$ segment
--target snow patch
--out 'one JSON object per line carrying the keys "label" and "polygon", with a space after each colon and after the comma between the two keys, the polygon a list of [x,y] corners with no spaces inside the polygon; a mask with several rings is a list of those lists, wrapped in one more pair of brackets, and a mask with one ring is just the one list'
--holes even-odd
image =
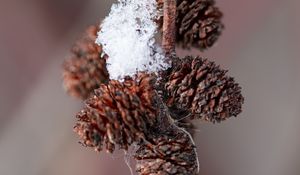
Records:
{"label": "snow patch", "polygon": [[112,6],[110,14],[104,20],[100,27],[101,29],[98,33],[96,43],[103,46],[103,50],[109,57],[107,61],[107,67],[111,79],[121,79],[125,76],[132,76],[138,71],[156,72],[167,68],[170,66],[165,62],[165,58],[162,50],[157,44],[156,46],[154,37],[157,32],[157,25],[153,20],[159,17],[159,13],[157,10],[157,4],[156,0],[118,0],[118,2]]}

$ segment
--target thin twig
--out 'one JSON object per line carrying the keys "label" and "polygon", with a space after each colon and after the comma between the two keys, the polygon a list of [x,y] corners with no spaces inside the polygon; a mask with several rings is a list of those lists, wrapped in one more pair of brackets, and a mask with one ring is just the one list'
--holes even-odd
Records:
{"label": "thin twig", "polygon": [[129,152],[124,151],[125,154],[124,159],[124,160],[130,171],[131,175],[134,175],[134,172],[131,166],[130,160],[130,156],[129,158],[130,154],[127,153]]}
{"label": "thin twig", "polygon": [[162,46],[166,54],[166,56],[171,56],[176,53],[175,52],[176,28],[175,20],[176,16],[176,0],[164,0],[163,11],[163,31],[162,42]]}

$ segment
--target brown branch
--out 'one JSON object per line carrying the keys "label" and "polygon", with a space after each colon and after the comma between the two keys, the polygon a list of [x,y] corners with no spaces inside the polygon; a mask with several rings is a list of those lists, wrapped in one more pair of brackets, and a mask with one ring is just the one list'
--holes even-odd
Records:
{"label": "brown branch", "polygon": [[175,22],[176,14],[176,0],[164,0],[164,4],[163,9],[164,10],[163,15],[163,31],[162,42],[162,46],[167,56],[173,56],[171,55],[175,54],[175,48],[176,26]]}

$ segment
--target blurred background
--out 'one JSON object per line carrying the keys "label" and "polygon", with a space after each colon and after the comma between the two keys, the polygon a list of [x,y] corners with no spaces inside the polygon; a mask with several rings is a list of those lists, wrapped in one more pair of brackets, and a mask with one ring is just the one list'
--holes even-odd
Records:
{"label": "blurred background", "polygon": [[[0,0],[0,155],[0,175],[9,175],[130,175],[129,170],[123,159],[123,155],[118,153],[112,156],[105,153],[96,154],[93,150],[81,146],[72,130],[75,120],[74,114],[81,109],[82,103],[75,99],[68,97],[62,89],[61,65],[68,52],[71,45],[87,25],[97,23],[108,13],[113,0],[29,0],[25,1],[15,0]],[[204,55],[214,60],[225,68],[230,70],[229,74],[235,77],[242,87],[245,98],[244,112],[239,117],[216,125],[198,122],[196,140],[201,167],[200,175],[300,175],[300,80],[300,36],[299,32],[300,24],[300,1],[292,0],[279,1],[273,0],[254,0],[250,1],[240,0],[216,0],[217,4],[225,14],[224,21],[226,28],[217,45],[208,51],[200,54],[197,50],[185,51],[178,50],[178,55]]]}

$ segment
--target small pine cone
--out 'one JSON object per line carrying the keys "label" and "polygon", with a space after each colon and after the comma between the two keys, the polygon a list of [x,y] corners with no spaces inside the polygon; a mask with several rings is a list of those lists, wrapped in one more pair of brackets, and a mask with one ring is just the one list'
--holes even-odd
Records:
{"label": "small pine cone", "polygon": [[145,144],[141,145],[134,156],[137,161],[137,166],[136,171],[141,175],[192,175],[196,174],[197,170],[197,156],[194,149],[194,146],[190,140],[190,138],[185,134],[179,134],[172,137],[166,136],[162,136],[156,139],[152,139],[154,144]]}
{"label": "small pine cone", "polygon": [[106,146],[106,150],[109,152],[113,152],[117,144],[121,150],[122,149],[127,150],[130,145],[134,142],[138,142],[146,138],[147,128],[154,124],[156,118],[157,110],[155,106],[155,99],[154,101],[155,93],[153,87],[153,78],[149,75],[143,74],[139,74],[136,79],[126,78],[123,83],[115,80],[110,81],[108,85],[102,84],[99,89],[95,90],[95,95],[89,98],[86,102],[86,107],[77,115],[78,121],[74,129],[83,141],[83,144],[90,147],[94,147],[96,151],[102,151],[104,143]]}
{"label": "small pine cone", "polygon": [[86,30],[82,37],[77,41],[71,50],[71,56],[67,59],[65,61],[63,65],[63,81],[64,87],[70,95],[78,98],[85,99],[92,93],[94,89],[98,88],[102,83],[107,83],[109,79],[109,75],[106,68],[106,63],[107,55],[103,55],[102,47],[95,44],[95,40],[97,36],[97,32],[100,28],[96,26],[89,26]]}
{"label": "small pine cone", "polygon": [[[206,49],[212,46],[217,40],[221,34],[222,30],[223,30],[224,26],[221,21],[223,15],[218,8],[214,6],[216,2],[213,0],[177,0],[177,5],[176,28],[177,28],[176,33],[176,39],[178,44],[184,48],[196,47],[202,50]],[[158,7],[162,7],[163,0],[158,0]],[[159,25],[161,28],[162,24],[162,20],[161,18]]]}
{"label": "small pine cone", "polygon": [[188,48],[192,46],[198,48],[202,50],[212,46],[216,41],[220,35],[222,30],[224,27],[221,22],[222,14],[217,7],[214,6],[215,3],[214,0],[178,0],[178,7],[177,12],[176,23],[178,27],[177,35],[177,39],[183,47],[187,47]]}
{"label": "small pine cone", "polygon": [[193,58],[188,56],[183,59],[174,59],[173,66],[169,73],[165,86],[166,95],[163,98],[172,113],[191,113],[192,119],[197,118],[213,122],[220,122],[232,116],[237,116],[242,111],[241,109],[244,99],[241,93],[241,87],[235,82],[233,78],[226,75],[227,71],[223,70],[213,62],[197,57]]}

